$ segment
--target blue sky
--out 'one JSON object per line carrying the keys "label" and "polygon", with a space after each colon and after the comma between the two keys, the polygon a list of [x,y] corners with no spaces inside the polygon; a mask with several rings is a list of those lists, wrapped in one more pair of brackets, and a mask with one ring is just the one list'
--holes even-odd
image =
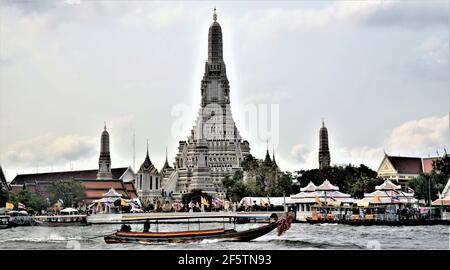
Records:
{"label": "blue sky", "polygon": [[[159,168],[163,165],[166,145],[169,153],[169,160],[174,160],[179,140],[185,140],[195,120],[200,100],[200,83],[207,54],[207,32],[212,19],[212,10],[215,5],[223,32],[224,56],[230,85],[233,116],[243,138],[249,140],[253,156],[264,157],[267,139],[247,128],[242,106],[248,104],[264,105],[279,104],[277,139],[270,142],[275,145],[277,161],[284,171],[317,167],[318,132],[323,117],[329,130],[332,164],[364,163],[376,170],[385,151],[390,154],[429,156],[449,146],[449,26],[447,1],[417,1],[399,2],[373,1],[317,2],[300,1],[274,2],[268,1],[224,2],[74,1],[4,1],[0,2],[0,152],[0,159],[9,180],[17,173],[70,169],[88,169],[97,167],[100,134],[105,120],[111,133],[112,162],[114,167],[132,165],[131,134],[136,133],[136,167],[144,160],[146,138],[149,142],[151,159]],[[174,108],[186,108],[181,129],[174,128],[177,117],[173,115]]]}

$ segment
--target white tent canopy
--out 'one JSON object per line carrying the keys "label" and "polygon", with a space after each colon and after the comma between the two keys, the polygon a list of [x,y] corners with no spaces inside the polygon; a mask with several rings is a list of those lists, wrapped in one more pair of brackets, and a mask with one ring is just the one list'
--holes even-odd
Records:
{"label": "white tent canopy", "polygon": [[353,203],[354,201],[350,194],[346,194],[339,191],[339,187],[333,185],[326,179],[321,185],[317,187],[311,182],[308,183],[308,185],[300,189],[301,191],[300,193],[290,196],[288,203],[303,203],[312,204],[317,202],[317,200],[331,202],[333,201],[345,203]]}
{"label": "white tent canopy", "polygon": [[[245,197],[241,199],[240,204],[243,205],[256,205],[260,206],[261,202],[262,199],[264,203],[268,203],[270,205],[279,206],[283,206],[284,202],[284,197]],[[286,202],[287,200],[289,198],[286,198]]]}
{"label": "white tent canopy", "polygon": [[417,203],[417,199],[415,198],[413,193],[409,193],[401,191],[401,187],[392,183],[390,180],[386,180],[382,185],[376,186],[375,191],[370,193],[365,193],[363,199],[359,202],[363,201],[367,202],[374,204],[413,204]]}
{"label": "white tent canopy", "polygon": [[320,185],[320,186],[316,188],[316,191],[338,191],[339,189],[339,187],[331,184],[327,179]]}
{"label": "white tent canopy", "polygon": [[78,210],[73,208],[66,208],[60,211],[62,213],[67,213],[78,212]]}
{"label": "white tent canopy", "polygon": [[111,187],[108,192],[104,193],[102,196],[103,198],[108,197],[116,197],[114,198],[122,197],[122,194],[118,193],[113,187]]}
{"label": "white tent canopy", "polygon": [[312,192],[316,191],[317,187],[314,183],[310,181],[307,186],[306,186],[302,188],[300,188],[300,191],[303,192]]}

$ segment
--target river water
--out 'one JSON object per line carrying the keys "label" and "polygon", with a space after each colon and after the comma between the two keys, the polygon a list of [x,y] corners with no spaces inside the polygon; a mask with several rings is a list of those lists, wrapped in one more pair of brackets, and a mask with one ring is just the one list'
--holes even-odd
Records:
{"label": "river water", "polygon": [[[252,241],[243,243],[225,242],[219,242],[215,240],[208,240],[198,243],[186,243],[128,244],[106,244],[102,236],[109,234],[119,229],[121,225],[100,225],[65,227],[19,227],[0,230],[0,249],[222,249],[241,250],[284,249],[450,249],[450,227],[445,225],[400,227],[378,226],[354,226],[329,224],[313,225],[301,223],[294,223],[289,231],[278,237],[275,230],[266,235]],[[159,224],[159,231],[188,230],[188,224]],[[263,225],[250,223],[237,225],[235,230],[242,230]],[[202,224],[202,229],[222,227],[223,224]],[[133,225],[132,230],[141,230],[141,225]],[[190,229],[198,229],[198,225],[190,223]],[[233,228],[232,224],[226,224],[226,228]],[[156,229],[153,224],[151,230]]]}

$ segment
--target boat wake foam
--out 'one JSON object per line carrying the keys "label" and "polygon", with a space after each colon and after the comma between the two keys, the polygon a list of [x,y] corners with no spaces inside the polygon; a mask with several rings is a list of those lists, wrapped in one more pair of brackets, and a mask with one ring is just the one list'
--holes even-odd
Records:
{"label": "boat wake foam", "polygon": [[314,242],[302,240],[298,240],[276,239],[272,239],[274,240],[269,240],[266,242],[270,242],[279,245],[291,247],[303,248],[308,249],[306,248],[328,249],[363,249],[366,247],[362,247],[356,244],[352,243],[335,244],[327,242]]}

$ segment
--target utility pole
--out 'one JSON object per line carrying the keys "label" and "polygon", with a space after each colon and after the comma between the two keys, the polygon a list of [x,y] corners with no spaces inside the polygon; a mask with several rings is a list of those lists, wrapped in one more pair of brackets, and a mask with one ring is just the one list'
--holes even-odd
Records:
{"label": "utility pole", "polygon": [[431,221],[431,180],[429,177],[428,181],[429,197],[429,217]]}
{"label": "utility pole", "polygon": [[135,171],[135,132],[133,131],[132,145],[133,149],[133,171]]}

